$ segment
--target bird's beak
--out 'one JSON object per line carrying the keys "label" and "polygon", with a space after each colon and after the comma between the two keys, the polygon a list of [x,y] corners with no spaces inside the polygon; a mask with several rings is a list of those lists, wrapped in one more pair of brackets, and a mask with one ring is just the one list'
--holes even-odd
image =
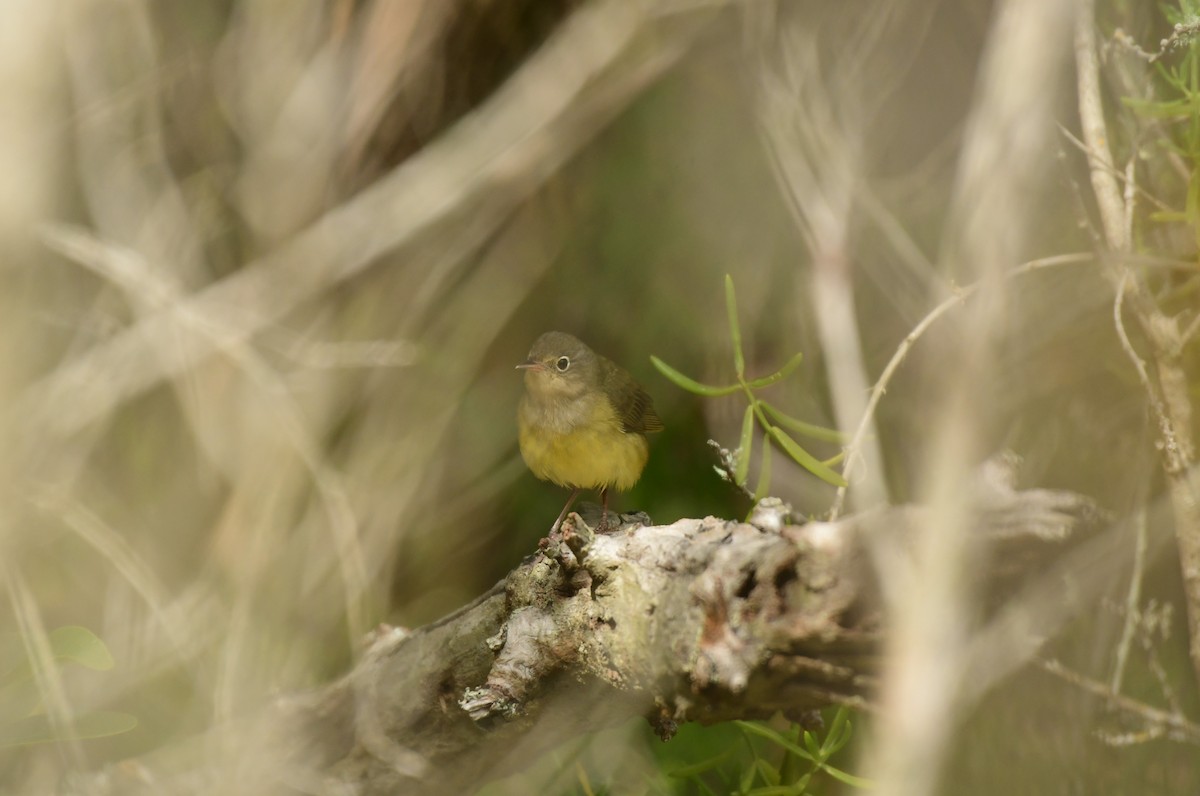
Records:
{"label": "bird's beak", "polygon": [[543,363],[531,360],[528,360],[524,363],[518,364],[515,369],[541,370],[545,370],[545,366]]}

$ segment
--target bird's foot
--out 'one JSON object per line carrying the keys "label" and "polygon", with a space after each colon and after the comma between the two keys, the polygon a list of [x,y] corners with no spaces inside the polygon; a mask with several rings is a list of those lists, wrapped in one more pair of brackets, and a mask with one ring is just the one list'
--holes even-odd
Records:
{"label": "bird's foot", "polygon": [[637,511],[626,513],[611,513],[603,514],[594,529],[595,534],[611,534],[630,527],[647,526],[652,524],[650,517],[645,512]]}
{"label": "bird's foot", "polygon": [[585,543],[590,541],[593,535],[593,531],[577,513],[573,512],[554,524],[546,537],[539,540],[539,548],[544,551],[562,544],[574,547],[578,546],[581,540]]}

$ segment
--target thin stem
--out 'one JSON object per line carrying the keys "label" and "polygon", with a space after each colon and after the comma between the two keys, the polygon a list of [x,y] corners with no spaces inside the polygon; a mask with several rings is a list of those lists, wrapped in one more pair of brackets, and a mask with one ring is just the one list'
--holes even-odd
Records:
{"label": "thin stem", "polygon": [[1135,530],[1135,544],[1133,568],[1125,608],[1125,622],[1116,652],[1116,661],[1110,685],[1111,692],[1120,693],[1128,654],[1138,623],[1147,539],[1147,519],[1144,503],[1137,512],[1134,520]]}
{"label": "thin stem", "polygon": [[1087,692],[1104,699],[1112,706],[1136,715],[1152,725],[1162,726],[1170,730],[1176,739],[1196,743],[1200,742],[1200,726],[1188,721],[1185,717],[1163,711],[1141,702],[1114,692],[1104,684],[1068,669],[1056,660],[1045,660],[1037,662],[1043,670],[1060,678]]}
{"label": "thin stem", "polygon": [[[853,437],[847,446],[846,465],[842,475],[848,482],[859,458],[859,451],[868,431],[872,424],[877,407],[894,375],[916,341],[939,319],[953,308],[969,299],[979,289],[979,282],[958,290],[936,307],[919,322],[900,344],[872,389],[866,408]],[[1089,253],[1069,253],[1030,261],[1007,273],[1006,278],[1011,279],[1045,268],[1090,262],[1095,258]],[[828,516],[831,521],[837,519],[843,509],[847,487],[840,487]]]}

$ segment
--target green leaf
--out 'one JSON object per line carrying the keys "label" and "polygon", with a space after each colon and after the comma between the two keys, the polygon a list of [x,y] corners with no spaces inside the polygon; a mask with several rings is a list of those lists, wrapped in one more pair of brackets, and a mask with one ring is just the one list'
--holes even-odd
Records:
{"label": "green leaf", "polygon": [[[54,742],[59,739],[45,714],[41,714],[0,725],[0,749],[25,745]],[[74,736],[81,739],[106,737],[131,731],[138,723],[136,717],[125,713],[113,711],[97,711],[76,717],[74,725]]]}
{"label": "green leaf", "polygon": [[817,741],[815,736],[810,732],[806,730],[802,734],[803,741],[806,748],[815,759],[823,760],[823,756],[821,752],[821,748]]}
{"label": "green leaf", "polygon": [[[63,626],[48,632],[47,637],[52,657],[56,660],[64,660],[76,663],[93,670],[106,671],[113,668],[114,661],[106,645],[91,631],[81,626]],[[24,653],[22,638],[16,634],[4,634],[0,639],[6,650],[0,668],[5,682],[32,676],[32,668]]]}
{"label": "green leaf", "polygon": [[841,463],[846,458],[846,451],[844,450],[837,454],[822,461],[822,463],[828,467],[832,468]]}
{"label": "green leaf", "polygon": [[51,648],[55,657],[59,659],[69,660],[94,670],[105,671],[112,669],[114,665],[113,659],[105,644],[92,632],[81,626],[64,626],[51,631],[48,635]]}
{"label": "green leaf", "polygon": [[768,785],[780,785],[780,772],[766,760],[762,758],[758,758],[755,762],[761,777]]}
{"label": "green leaf", "polygon": [[[41,694],[34,678],[33,667],[24,655],[22,641],[18,635],[10,634],[4,640],[14,645],[21,653],[19,657],[20,663],[6,672],[0,684],[0,718],[24,718],[34,712],[42,703]],[[51,631],[47,636],[52,657],[57,661],[69,661],[91,669],[103,671],[113,668],[114,662],[105,644],[92,632],[81,626],[64,626]],[[7,664],[19,659],[16,655],[8,655]]]}
{"label": "green leaf", "polygon": [[754,783],[758,771],[753,763],[746,766],[742,771],[739,783],[739,792],[744,794],[750,790]]}
{"label": "green leaf", "polygon": [[785,378],[789,375],[801,364],[803,357],[803,353],[797,353],[781,368],[773,374],[747,382],[746,386],[752,389],[757,389],[769,386]]}
{"label": "green leaf", "polygon": [[853,787],[861,789],[872,789],[876,787],[875,782],[869,779],[856,776],[823,763],[820,767],[824,772],[844,783]]}
{"label": "green leaf", "polygon": [[848,485],[844,478],[811,455],[782,430],[775,426],[770,426],[767,431],[795,461],[810,472],[833,486],[843,487]]}
{"label": "green leaf", "polygon": [[[841,732],[838,740],[834,741],[831,754],[837,753],[850,742],[850,738],[854,735],[854,724],[850,719],[850,712],[846,711],[846,724],[842,725]],[[846,707],[839,710],[845,711]]]}
{"label": "green leaf", "polygon": [[[1156,64],[1156,71],[1164,80],[1169,85],[1181,93],[1186,93],[1187,89],[1185,83],[1178,70],[1166,68],[1161,62]],[[1140,100],[1137,98],[1130,98],[1136,101],[1146,102],[1146,100]]]}
{"label": "green leaf", "polygon": [[769,785],[746,791],[746,796],[802,796],[803,790],[797,790],[796,785]]}
{"label": "green leaf", "polygon": [[[781,782],[792,782],[798,775],[798,765],[799,759],[794,755],[786,753],[780,767],[780,774]],[[793,725],[784,736],[790,742],[795,742],[799,729],[798,725]]]}
{"label": "green leaf", "polygon": [[784,749],[804,759],[814,763],[819,762],[807,751],[770,728],[757,723],[735,720],[734,723],[745,731],[767,739]]}
{"label": "green leaf", "polygon": [[698,763],[676,769],[669,772],[669,776],[676,778],[687,778],[692,777],[710,770],[726,762],[730,758],[733,753],[730,749],[719,755]]}
{"label": "green leaf", "polygon": [[748,476],[749,464],[753,440],[754,405],[748,405],[744,414],[734,473],[735,481],[738,486],[744,486]]}
{"label": "green leaf", "polygon": [[793,418],[765,401],[759,401],[760,405],[775,423],[791,431],[816,440],[838,444],[843,444],[847,441],[846,436],[839,431],[807,423]]}
{"label": "green leaf", "polygon": [[[827,759],[840,748],[841,738],[849,724],[848,717],[848,710],[844,707],[839,707],[836,712],[828,730],[824,741],[821,747],[822,757]],[[846,740],[850,737],[846,733]]]}
{"label": "green leaf", "polygon": [[740,380],[744,375],[745,362],[742,347],[742,342],[737,314],[736,300],[733,282],[730,274],[725,274],[725,292],[727,312],[733,346],[735,369],[737,375]]}
{"label": "green leaf", "polygon": [[681,388],[697,394],[712,397],[727,395],[737,392],[742,389],[740,384],[719,387],[706,385],[696,381],[676,370],[655,356],[650,356],[651,362],[660,373]]}
{"label": "green leaf", "polygon": [[1195,110],[1195,102],[1188,100],[1180,100],[1169,102],[1155,102],[1123,97],[1121,102],[1135,114],[1142,117],[1152,119],[1182,119],[1191,116]]}
{"label": "green leaf", "polygon": [[853,734],[853,727],[852,723],[848,719],[840,736],[833,745],[831,755],[842,749],[850,740]]}
{"label": "green leaf", "polygon": [[761,448],[760,460],[760,468],[758,476],[758,483],[753,498],[756,503],[764,498],[768,495],[770,490],[772,445],[765,441]]}
{"label": "green leaf", "polygon": [[1156,211],[1149,214],[1148,218],[1153,221],[1161,223],[1172,223],[1185,222],[1187,219],[1187,214],[1179,211]]}

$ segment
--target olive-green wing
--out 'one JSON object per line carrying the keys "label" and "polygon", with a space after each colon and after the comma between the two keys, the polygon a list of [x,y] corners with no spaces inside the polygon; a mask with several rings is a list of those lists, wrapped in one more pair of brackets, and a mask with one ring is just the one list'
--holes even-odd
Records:
{"label": "olive-green wing", "polygon": [[606,358],[598,357],[602,370],[602,388],[615,409],[621,421],[623,430],[628,433],[644,433],[661,431],[664,427],[653,406],[651,397],[636,381],[629,373]]}

